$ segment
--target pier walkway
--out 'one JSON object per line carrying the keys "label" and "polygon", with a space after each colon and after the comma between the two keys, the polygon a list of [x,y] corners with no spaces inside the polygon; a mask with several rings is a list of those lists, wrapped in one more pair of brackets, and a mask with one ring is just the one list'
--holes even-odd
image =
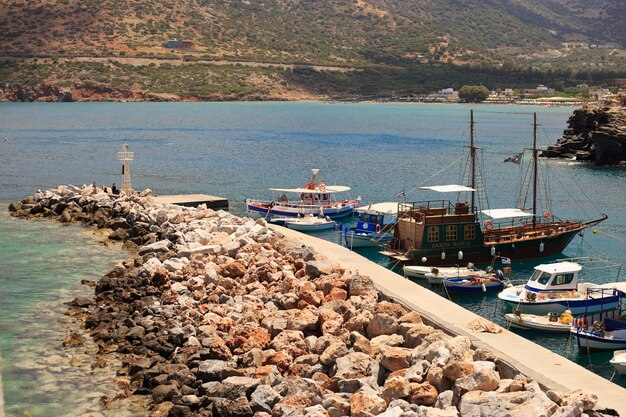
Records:
{"label": "pier walkway", "polygon": [[[452,334],[467,336],[475,346],[487,348],[495,354],[503,365],[518,371],[535,380],[546,390],[566,391],[580,389],[597,394],[599,398],[598,408],[611,408],[626,416],[626,389],[619,386],[559,355],[505,329],[499,334],[471,332],[467,327],[468,323],[481,317],[419,285],[337,244],[282,227],[274,225],[269,225],[273,230],[287,237],[295,239],[306,245],[314,248],[317,252],[345,269],[354,270],[371,278],[378,289],[387,296],[421,314],[425,322],[432,324]],[[565,350],[565,339],[562,346]]]}
{"label": "pier walkway", "polygon": [[202,204],[206,204],[207,208],[216,209],[223,209],[227,210],[229,207],[228,199],[220,197],[203,194],[182,194],[180,195],[168,195],[156,196],[154,197],[155,201],[162,203],[179,205],[189,207],[196,207]]}

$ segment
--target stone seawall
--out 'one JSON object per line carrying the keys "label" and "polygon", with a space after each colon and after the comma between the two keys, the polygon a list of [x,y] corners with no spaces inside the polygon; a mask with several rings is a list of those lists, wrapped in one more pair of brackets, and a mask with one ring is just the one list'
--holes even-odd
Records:
{"label": "stone seawall", "polygon": [[596,415],[597,396],[580,390],[543,392],[538,382],[503,365],[490,349],[474,344],[468,336],[453,334],[425,323],[420,315],[378,290],[371,278],[320,253],[312,247],[269,229],[263,219],[256,221],[205,208],[186,208],[156,203],[148,191],[130,196],[113,196],[91,186],[59,186],[10,205],[11,214],[22,217],[48,217],[111,229],[109,239],[124,240],[135,255],[132,260],[111,270],[97,284],[93,302],[83,303],[86,314],[85,325],[103,350],[117,352],[123,365],[117,374],[129,376],[131,383],[121,395],[150,395],[150,416],[346,416],[427,417],[466,416],[565,416]]}

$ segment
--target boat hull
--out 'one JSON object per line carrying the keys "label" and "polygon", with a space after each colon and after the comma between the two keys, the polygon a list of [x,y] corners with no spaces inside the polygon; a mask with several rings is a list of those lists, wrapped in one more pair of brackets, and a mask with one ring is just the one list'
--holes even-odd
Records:
{"label": "boat hull", "polygon": [[626,338],[614,339],[606,339],[601,333],[584,330],[572,329],[571,333],[578,345],[580,352],[584,353],[594,351],[607,351],[621,349],[626,349]]}
{"label": "boat hull", "polygon": [[389,234],[378,233],[364,234],[349,232],[344,234],[344,238],[346,247],[351,248],[372,247],[376,247],[387,242],[392,238]]}
{"label": "boat hull", "polygon": [[523,314],[532,314],[541,316],[546,315],[551,312],[561,314],[569,309],[574,316],[587,315],[611,311],[617,308],[619,304],[619,297],[613,295],[599,298],[587,299],[552,299],[530,301],[515,294],[516,287],[508,288],[498,294],[498,298],[503,301],[511,310],[517,309]]}
{"label": "boat hull", "polygon": [[614,357],[610,361],[610,363],[614,368],[619,375],[626,375],[626,351],[622,350],[614,351]]}
{"label": "boat hull", "polygon": [[315,223],[299,222],[295,222],[287,220],[285,222],[285,226],[290,229],[305,232],[309,232],[326,230],[333,229],[336,223],[335,222]]}
{"label": "boat hull", "polygon": [[357,202],[347,202],[341,203],[335,206],[318,206],[288,205],[282,205],[278,204],[272,205],[271,202],[254,202],[248,199],[246,203],[247,212],[251,218],[264,218],[269,216],[284,217],[296,217],[306,215],[320,216],[321,215],[332,219],[344,217],[352,214],[354,209],[359,206]]}

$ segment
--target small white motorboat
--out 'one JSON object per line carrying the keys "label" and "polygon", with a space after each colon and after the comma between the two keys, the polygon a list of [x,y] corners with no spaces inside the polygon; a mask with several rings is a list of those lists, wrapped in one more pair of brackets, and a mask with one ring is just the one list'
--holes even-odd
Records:
{"label": "small white motorboat", "polygon": [[[560,314],[569,309],[574,316],[588,315],[613,310],[619,306],[621,299],[625,297],[626,283],[620,282],[605,284],[584,283],[579,281],[579,274],[583,267],[582,263],[567,261],[536,265],[534,272],[525,285],[514,286],[504,289],[497,297],[503,301],[512,309],[517,309],[522,313],[528,314],[545,315],[551,312]],[[607,264],[603,268],[617,268],[618,272],[621,265],[598,259],[588,258],[576,258],[581,262],[585,261],[589,263],[588,270],[598,269],[601,267],[591,266],[591,262]]]}
{"label": "small white motorboat", "polygon": [[336,222],[327,217],[306,216],[299,218],[293,218],[285,219],[284,223],[286,227],[295,230],[306,232],[326,230],[334,228],[336,224]]}
{"label": "small white motorboat", "polygon": [[626,350],[616,350],[613,357],[610,361],[610,364],[615,368],[616,372],[620,375],[626,375]]}
{"label": "small white motorboat", "polygon": [[484,271],[476,268],[471,263],[464,267],[433,267],[427,266],[405,265],[403,269],[405,277],[427,279],[430,284],[442,284],[445,279],[454,278],[459,278],[470,279],[476,276],[483,278],[494,275],[493,273]]}
{"label": "small white motorboat", "polygon": [[521,314],[509,313],[505,314],[505,320],[508,326],[513,327],[555,333],[569,333],[574,317],[566,312],[560,315],[556,313],[550,313],[546,315]]}

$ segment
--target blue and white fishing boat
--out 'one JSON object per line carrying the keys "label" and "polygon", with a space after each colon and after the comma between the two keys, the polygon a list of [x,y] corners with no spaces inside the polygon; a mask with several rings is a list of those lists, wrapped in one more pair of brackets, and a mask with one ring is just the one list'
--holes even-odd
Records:
{"label": "blue and white fishing boat", "polygon": [[358,217],[358,222],[356,226],[344,229],[342,233],[345,246],[349,248],[372,247],[387,243],[391,240],[396,219],[398,204],[395,202],[385,202],[364,206],[356,209]]}
{"label": "blue and white fishing boat", "polygon": [[443,285],[447,294],[478,294],[497,291],[501,290],[504,286],[505,282],[495,277],[481,277],[478,276],[470,278],[448,278],[443,280]]}
{"label": "blue and white fishing boat", "polygon": [[[269,201],[257,200],[249,198],[245,200],[247,211],[250,216],[254,218],[288,217],[309,216],[326,216],[333,219],[350,215],[359,204],[359,200],[350,200],[336,201],[335,196],[338,193],[349,191],[351,187],[334,185],[326,185],[325,181],[319,178],[319,169],[313,169],[311,177],[304,187],[291,189],[285,188],[270,188],[271,191],[282,193],[276,200]],[[287,194],[298,194],[298,199],[290,199]]]}
{"label": "blue and white fishing boat", "polygon": [[[626,288],[626,283],[595,284],[588,282],[584,283],[579,280],[579,274],[583,268],[581,264],[570,260],[546,264],[537,265],[534,272],[526,284],[509,287],[498,294],[498,298],[511,308],[525,314],[546,315],[550,313],[562,314],[566,310],[570,310],[572,315],[577,317],[614,310],[618,308],[625,294]],[[581,262],[592,263],[602,262],[611,267],[620,265],[603,260],[588,258],[575,258]],[[601,268],[589,266],[588,270]]]}
{"label": "blue and white fishing boat", "polygon": [[594,323],[590,328],[577,326],[571,328],[571,334],[576,341],[580,352],[585,353],[591,351],[626,349],[626,321],[610,319],[606,318],[601,322]]}

